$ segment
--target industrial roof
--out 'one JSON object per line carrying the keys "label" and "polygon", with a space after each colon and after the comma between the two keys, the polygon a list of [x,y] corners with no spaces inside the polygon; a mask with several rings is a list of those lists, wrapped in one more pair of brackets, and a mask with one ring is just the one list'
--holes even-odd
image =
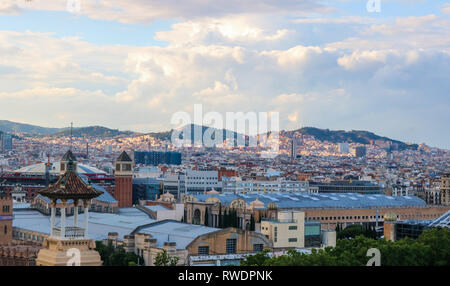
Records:
{"label": "industrial roof", "polygon": [[[131,208],[119,209],[119,214],[99,213],[89,212],[89,223],[88,230],[89,238],[96,240],[106,239],[109,232],[117,232],[120,238],[127,234],[128,235],[139,226],[155,222],[155,220],[150,219],[148,215],[136,209]],[[45,234],[49,234],[50,230],[50,216],[46,216],[35,210],[29,211],[14,211],[13,227],[24,229]],[[71,226],[73,222],[73,217],[68,217],[66,222],[67,226]],[[80,214],[78,220],[80,224],[84,221],[84,213]],[[56,220],[56,226],[60,226],[60,219],[57,215]]]}
{"label": "industrial roof", "polygon": [[152,211],[156,212],[161,211],[165,211],[169,210],[168,208],[162,205],[153,205],[149,206],[146,206],[144,207]]}
{"label": "industrial roof", "polygon": [[448,211],[440,217],[436,219],[429,224],[430,227],[443,227],[450,228],[450,211]]}
{"label": "industrial roof", "polygon": [[[38,164],[30,165],[14,171],[15,173],[32,174],[45,174],[46,170],[46,168],[45,163],[40,163]],[[88,166],[83,164],[77,163],[77,168],[76,172],[80,174],[100,174],[107,175],[107,173],[101,170],[94,167]],[[59,175],[60,173],[60,162],[53,162],[49,172],[53,175]]]}
{"label": "industrial roof", "polygon": [[248,204],[257,199],[263,202],[266,208],[270,202],[276,203],[279,208],[362,208],[385,207],[425,206],[426,202],[416,196],[399,196],[395,197],[378,194],[372,195],[366,195],[350,193],[328,193],[324,194],[292,193],[268,193],[264,194],[258,193],[234,194],[193,194],[200,202],[204,202],[208,197],[217,197],[223,204],[227,205],[232,201],[239,198],[244,200]]}
{"label": "industrial roof", "polygon": [[189,224],[180,222],[173,220],[166,220],[157,222],[148,226],[144,227],[137,232],[142,233],[150,234],[152,237],[157,239],[157,247],[162,248],[165,242],[176,242],[177,249],[184,249],[194,240],[199,236],[220,230],[220,229],[208,227],[206,226]]}
{"label": "industrial roof", "polygon": [[[102,240],[107,238],[109,232],[117,232],[120,237],[131,234],[136,228],[141,227],[137,233],[146,233],[157,239],[157,247],[162,248],[165,242],[176,242],[177,249],[184,249],[194,240],[199,236],[220,230],[220,229],[198,225],[194,225],[171,220],[166,220],[157,222],[151,219],[145,213],[133,208],[120,209],[119,214],[94,213],[89,213],[89,238],[96,240]],[[48,235],[50,230],[50,216],[46,216],[35,210],[17,211],[14,214],[13,227],[19,228]],[[68,227],[73,224],[73,217],[68,217],[66,223]],[[79,223],[84,221],[84,214],[80,214],[78,219]],[[60,218],[56,216],[56,226],[60,226]]]}

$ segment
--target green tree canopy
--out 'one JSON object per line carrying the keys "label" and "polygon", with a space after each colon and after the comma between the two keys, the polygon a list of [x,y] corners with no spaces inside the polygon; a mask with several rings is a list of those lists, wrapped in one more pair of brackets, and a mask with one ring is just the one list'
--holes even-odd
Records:
{"label": "green tree canopy", "polygon": [[323,249],[313,249],[311,254],[300,253],[293,250],[282,256],[270,258],[266,252],[259,253],[248,257],[242,264],[246,266],[365,266],[370,258],[367,255],[367,251],[372,248],[380,249],[382,266],[450,266],[450,228],[425,230],[420,237],[416,240],[408,238],[393,242],[382,239],[374,239],[365,237],[361,235],[351,239],[342,239],[337,241],[336,247],[327,247]]}
{"label": "green tree canopy", "polygon": [[144,265],[144,259],[133,252],[126,252],[122,246],[114,247],[111,242],[106,245],[100,241],[96,241],[96,249],[99,253],[103,262],[103,266],[133,266]]}
{"label": "green tree canopy", "polygon": [[165,249],[162,252],[158,253],[155,259],[154,265],[157,266],[176,266],[179,260],[179,258],[177,257],[170,257]]}

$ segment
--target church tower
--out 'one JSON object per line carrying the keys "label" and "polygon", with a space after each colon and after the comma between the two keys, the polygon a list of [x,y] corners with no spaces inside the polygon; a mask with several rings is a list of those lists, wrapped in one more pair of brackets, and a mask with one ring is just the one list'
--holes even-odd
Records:
{"label": "church tower", "polygon": [[121,155],[117,158],[115,166],[115,191],[114,189],[115,198],[118,202],[119,208],[130,207],[132,206],[132,181],[133,171],[132,166],[133,162],[124,150]]}

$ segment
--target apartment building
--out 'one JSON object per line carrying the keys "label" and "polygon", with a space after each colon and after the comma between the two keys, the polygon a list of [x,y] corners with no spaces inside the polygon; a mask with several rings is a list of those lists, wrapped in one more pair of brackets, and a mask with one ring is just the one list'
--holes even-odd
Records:
{"label": "apartment building", "polygon": [[298,211],[279,211],[277,219],[261,219],[261,233],[265,235],[273,242],[274,249],[305,248],[305,213]]}

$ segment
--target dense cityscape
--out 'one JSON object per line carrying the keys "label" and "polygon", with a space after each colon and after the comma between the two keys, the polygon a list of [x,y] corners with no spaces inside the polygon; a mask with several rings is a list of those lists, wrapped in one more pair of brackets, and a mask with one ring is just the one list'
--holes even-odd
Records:
{"label": "dense cityscape", "polygon": [[[92,282],[91,278],[124,278],[132,284],[135,277],[173,282],[216,283],[222,281],[277,281],[301,281],[305,274],[322,283],[342,281],[362,283],[379,277],[385,285],[387,266],[450,266],[450,0],[339,0],[178,0],[0,0],[0,266],[3,279],[29,277],[36,283],[76,280]],[[391,271],[405,285],[407,278],[415,279],[421,274]],[[53,279],[55,269],[73,272],[61,279]],[[45,273],[45,266],[94,266],[85,268],[55,267]],[[352,266],[337,271],[326,266]],[[129,273],[121,276],[114,266]],[[358,271],[364,279],[353,278]],[[94,271],[91,277],[81,271]]]}
{"label": "dense cityscape", "polygon": [[[86,240],[91,239],[97,243],[96,250],[113,245],[113,252],[119,249],[132,255],[130,263],[140,257],[142,265],[160,265],[161,255],[167,253],[167,260],[176,265],[237,265],[248,263],[246,257],[262,252],[277,256],[286,255],[293,249],[306,254],[314,250],[336,245],[345,231],[357,226],[370,231],[375,238],[396,241],[405,237],[418,238],[423,231],[437,227],[449,228],[450,214],[449,185],[450,151],[412,143],[402,150],[394,140],[372,140],[367,144],[323,141],[297,131],[281,131],[279,154],[274,158],[264,158],[256,147],[174,147],[168,137],[130,132],[113,136],[99,137],[74,135],[78,129],[74,128],[67,134],[37,135],[22,133],[2,133],[0,187],[2,194],[4,234],[2,240],[2,263],[8,265],[51,265],[58,260],[47,261],[39,255],[52,239]],[[66,176],[70,176],[71,170],[82,186],[92,187],[98,194],[89,202],[83,200],[83,207],[73,198],[65,200],[44,194],[52,189],[70,190]],[[101,260],[105,266],[114,264],[103,252]],[[10,255],[25,250],[28,256],[17,259]],[[84,227],[79,226],[78,217],[84,217]],[[62,220],[74,220],[71,227]],[[89,222],[84,214],[89,212]]]}

